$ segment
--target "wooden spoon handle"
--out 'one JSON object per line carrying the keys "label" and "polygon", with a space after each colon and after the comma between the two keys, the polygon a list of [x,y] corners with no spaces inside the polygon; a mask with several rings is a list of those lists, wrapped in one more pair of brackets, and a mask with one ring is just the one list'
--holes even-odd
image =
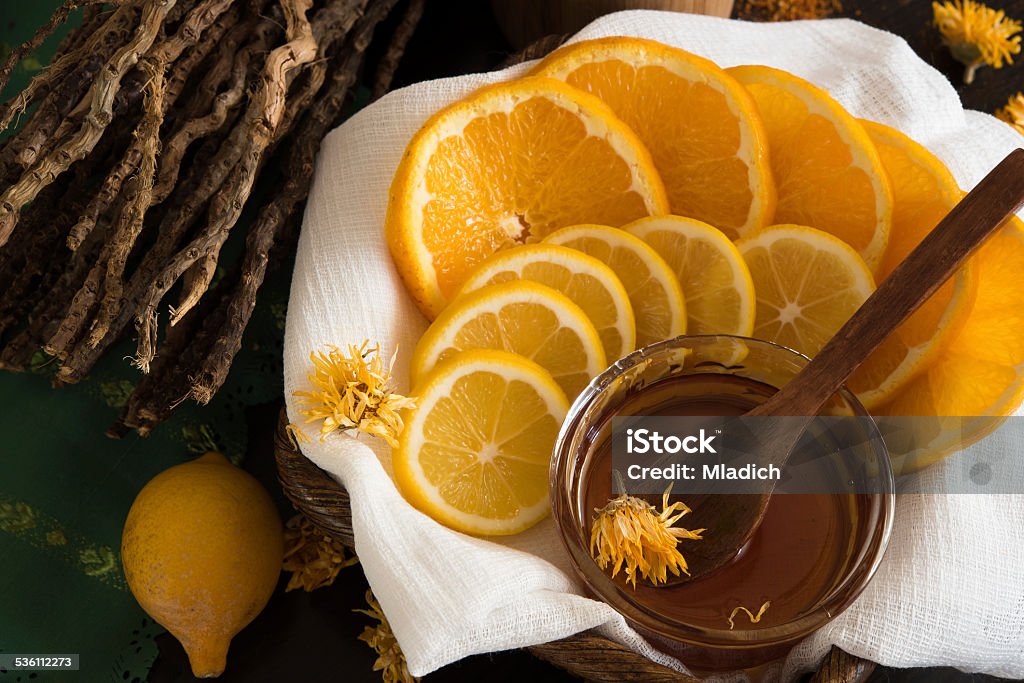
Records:
{"label": "wooden spoon handle", "polygon": [[969,192],[921,242],[864,303],[809,364],[781,391],[749,414],[754,415],[814,415],[880,343],[946,281],[965,260],[999,227],[1024,204],[1024,149],[1015,149]]}

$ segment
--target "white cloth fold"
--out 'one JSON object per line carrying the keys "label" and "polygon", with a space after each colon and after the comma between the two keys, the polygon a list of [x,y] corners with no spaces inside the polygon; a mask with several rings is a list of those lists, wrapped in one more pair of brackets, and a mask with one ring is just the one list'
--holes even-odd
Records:
{"label": "white cloth fold", "polygon": [[[366,575],[392,626],[414,675],[422,675],[465,656],[544,642],[592,628],[662,663],[679,668],[681,664],[653,650],[607,605],[582,597],[551,519],[525,533],[500,542],[471,538],[443,527],[406,504],[392,484],[389,448],[378,440],[337,435],[301,446],[304,453],[348,488],[352,503],[356,548]],[[814,667],[831,645],[891,666],[947,665],[999,675],[1024,678],[1024,496],[928,496],[900,497],[892,543],[876,579],[851,608],[798,646],[774,675],[785,680]],[[422,83],[391,93],[355,115],[324,139],[305,216],[292,283],[285,342],[285,387],[290,420],[301,422],[293,392],[306,388],[310,352],[325,345],[380,341],[386,357],[399,348],[396,377],[406,391],[409,355],[427,324],[403,289],[382,237],[389,185],[408,139],[433,112],[480,86],[523,74],[526,64],[501,71]],[[641,11],[613,14],[593,22],[572,40],[618,35],[648,37],[708,57],[724,67],[754,62],[786,69],[825,88],[855,115],[893,125],[929,147],[947,163],[963,187],[970,187],[1022,139],[1013,129],[983,113],[964,111],[952,86],[897,37],[850,20],[755,24],[690,15]]]}

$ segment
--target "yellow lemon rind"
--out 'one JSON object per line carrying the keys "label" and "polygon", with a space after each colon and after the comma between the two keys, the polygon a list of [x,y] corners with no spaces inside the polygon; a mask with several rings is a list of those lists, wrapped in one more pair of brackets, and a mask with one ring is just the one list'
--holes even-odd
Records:
{"label": "yellow lemon rind", "polygon": [[[522,245],[497,252],[475,269],[462,286],[458,296],[477,290],[485,286],[495,277],[503,273],[513,273],[522,279],[522,268],[527,265],[548,263],[565,268],[575,276],[586,275],[595,279],[608,293],[615,310],[615,326],[621,343],[619,348],[610,348],[607,343],[603,344],[607,359],[617,359],[633,351],[636,345],[636,330],[634,313],[628,294],[618,277],[611,268],[597,259],[582,252],[554,244],[539,243]],[[597,327],[597,322],[591,317],[600,336],[602,328]]]}
{"label": "yellow lemon rind", "polygon": [[[967,261],[954,276],[955,285],[952,297],[936,326],[935,333],[927,342],[907,348],[907,355],[897,368],[890,373],[882,384],[870,389],[861,389],[856,393],[867,410],[873,410],[884,403],[934,363],[949,340],[954,339],[967,322],[977,290],[978,277],[973,261]],[[859,121],[875,144],[883,144],[898,148],[933,177],[941,191],[941,199],[950,211],[963,195],[953,175],[941,161],[925,147],[900,131],[880,123],[863,119]]]}
{"label": "yellow lemon rind", "polygon": [[[730,268],[732,280],[729,284],[738,295],[740,308],[731,325],[715,330],[698,330],[694,325],[690,300],[695,298],[694,293],[683,290],[683,295],[686,300],[689,318],[687,326],[688,334],[724,334],[749,337],[753,331],[756,308],[756,300],[754,284],[747,266],[735,244],[721,230],[696,219],[671,215],[662,215],[643,218],[623,226],[623,230],[643,240],[656,231],[674,232],[683,236],[688,240],[697,239],[709,244],[723,257]],[[663,253],[663,260],[670,261]]]}
{"label": "yellow lemon rind", "polygon": [[[646,340],[648,344],[673,338],[686,333],[686,311],[685,298],[675,273],[660,255],[644,241],[622,229],[596,224],[583,224],[560,229],[547,236],[543,242],[561,245],[579,249],[574,243],[584,239],[592,239],[604,242],[610,250],[624,249],[633,253],[645,264],[654,280],[659,283],[664,294],[669,316],[668,327],[657,338]],[[643,345],[639,335],[641,322],[637,317],[637,347]],[[616,273],[624,283],[626,278],[633,273]],[[638,302],[634,302],[631,294],[635,318],[638,312]]]}
{"label": "yellow lemon rind", "polygon": [[415,409],[409,411],[399,445],[392,455],[396,485],[409,503],[438,522],[463,533],[486,536],[512,535],[524,531],[544,519],[550,512],[550,499],[545,496],[537,504],[524,509],[513,519],[493,519],[460,511],[441,497],[427,479],[418,458],[424,440],[423,427],[438,399],[450,395],[450,388],[458,378],[477,372],[495,373],[508,380],[518,380],[529,384],[545,402],[549,411],[560,424],[568,410],[568,402],[562,390],[546,371],[533,361],[505,351],[479,349],[461,352],[442,363],[424,377],[414,390],[418,403]]}
{"label": "yellow lemon rind", "polygon": [[415,385],[436,365],[438,358],[445,349],[452,348],[453,337],[469,320],[484,313],[494,313],[506,305],[521,303],[540,303],[556,313],[562,326],[571,328],[581,340],[588,355],[586,372],[592,379],[606,367],[606,359],[598,333],[583,311],[566,296],[549,287],[525,280],[518,280],[502,284],[490,285],[458,297],[434,322],[419,341],[411,359],[411,376]]}

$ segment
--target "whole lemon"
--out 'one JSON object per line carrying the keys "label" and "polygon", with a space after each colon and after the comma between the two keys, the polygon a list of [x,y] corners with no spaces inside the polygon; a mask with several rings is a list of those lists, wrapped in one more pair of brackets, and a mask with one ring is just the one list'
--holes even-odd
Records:
{"label": "whole lemon", "polygon": [[121,554],[128,586],[144,610],[183,644],[196,677],[216,677],[224,671],[230,640],[264,608],[276,586],[283,558],[283,529],[277,509],[269,494],[252,476],[231,464],[222,454],[211,452],[193,461],[169,468],[152,479],[140,492],[130,508],[123,532]]}

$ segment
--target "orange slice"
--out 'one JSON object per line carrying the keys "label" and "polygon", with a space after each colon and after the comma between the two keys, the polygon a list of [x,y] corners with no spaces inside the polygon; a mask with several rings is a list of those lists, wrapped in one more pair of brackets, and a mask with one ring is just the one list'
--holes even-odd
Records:
{"label": "orange slice", "polygon": [[766,135],[750,95],[730,75],[709,60],[651,40],[622,36],[573,43],[552,53],[533,70],[535,74],[556,78],[599,97],[643,139],[665,184],[672,213],[697,218],[720,229],[732,238],[772,222],[776,196],[768,163]]}
{"label": "orange slice", "polygon": [[[878,415],[921,416],[915,424],[920,430],[915,436],[914,449],[902,463],[902,473],[914,471],[937,461],[985,436],[1001,424],[1003,417],[1013,414],[1024,399],[1024,289],[1019,285],[1024,268],[1024,221],[1014,218],[985,244],[971,260],[977,274],[977,295],[965,324],[929,368],[913,379],[891,399],[876,409]],[[945,417],[966,419],[941,420]]]}
{"label": "orange slice", "polygon": [[475,266],[499,249],[543,237],[558,228],[589,221],[620,225],[643,216],[664,211],[667,205],[663,185],[643,144],[600,100],[553,79],[529,78],[485,87],[431,117],[409,143],[391,186],[385,233],[395,265],[411,295],[428,318],[435,318]]}
{"label": "orange slice", "polygon": [[880,266],[885,251],[892,221],[892,193],[879,156],[863,127],[823,90],[789,73],[763,66],[743,66],[729,69],[729,73],[746,86],[756,102],[767,132],[771,165],[777,192],[776,223],[797,224],[813,227],[835,235],[857,250],[873,272]]}
{"label": "orange slice", "polygon": [[[977,284],[973,265],[969,264],[934,294],[870,356],[849,381],[848,385],[869,411],[886,400],[935,360],[946,342],[956,337],[970,314]],[[893,223],[888,246],[876,279],[880,282],[891,273],[952,208],[959,200],[962,192],[944,164],[926,149],[895,129],[868,121],[861,121],[878,151],[891,184],[894,201]]]}

